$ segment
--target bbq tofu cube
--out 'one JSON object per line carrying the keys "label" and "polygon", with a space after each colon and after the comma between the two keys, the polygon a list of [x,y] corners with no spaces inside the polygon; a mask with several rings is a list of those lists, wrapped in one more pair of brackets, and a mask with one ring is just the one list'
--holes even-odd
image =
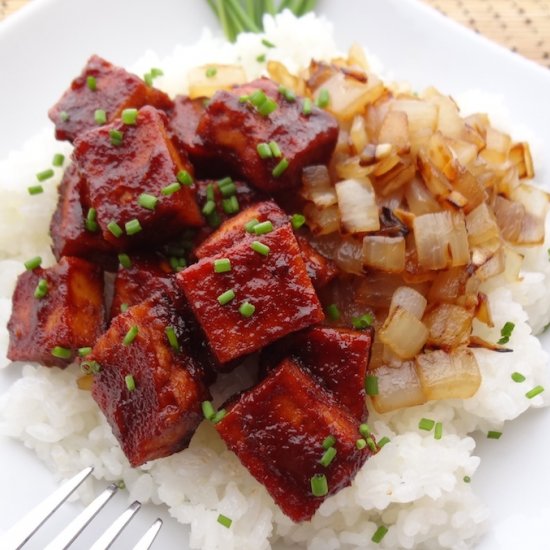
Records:
{"label": "bbq tofu cube", "polygon": [[202,401],[211,399],[204,381],[205,369],[192,352],[193,341],[189,338],[189,329],[166,300],[153,298],[132,308],[115,318],[107,332],[98,340],[88,360],[98,365],[99,373],[94,375],[92,394],[104,414],[130,463],[135,467],[151,460],[169,455],[186,447],[193,433],[203,418],[201,407]]}
{"label": "bbq tofu cube", "polygon": [[[204,258],[218,254],[220,250],[224,250],[243,242],[251,242],[257,239],[258,235],[253,230],[253,220],[260,222],[264,222],[269,221],[275,229],[288,223],[288,216],[272,201],[265,201],[251,206],[241,212],[237,215],[223,223],[220,228],[195,249],[194,253],[197,258]],[[246,227],[249,222],[252,222],[249,228]]]}
{"label": "bbq tofu cube", "polygon": [[66,366],[74,356],[78,348],[92,346],[105,328],[105,316],[103,300],[103,273],[100,267],[84,260],[77,258],[64,257],[57,265],[46,269],[39,268],[25,272],[19,276],[13,297],[13,309],[8,325],[10,336],[8,358],[15,361],[36,361],[48,366]]}
{"label": "bbq tofu cube", "polygon": [[[212,349],[220,362],[224,363],[253,352],[287,334],[302,329],[323,319],[323,312],[305,268],[294,234],[288,224],[259,237],[254,242],[243,242],[225,251],[221,248],[218,256],[203,259],[177,275],[177,280],[183,289]],[[228,264],[224,259],[229,259],[230,271],[215,272]]]}
{"label": "bbq tofu cube", "polygon": [[83,209],[81,196],[85,183],[79,174],[75,165],[71,163],[65,171],[59,190],[58,204],[50,225],[50,235],[52,239],[52,248],[54,255],[58,261],[64,256],[74,256],[86,258],[111,268],[115,265],[115,250],[111,244],[104,240],[94,221],[86,224],[86,216]]}
{"label": "bbq tofu cube", "polygon": [[301,235],[297,235],[297,240],[306,266],[307,272],[312,281],[314,287],[318,290],[324,286],[334,278],[337,274],[338,270],[334,262],[323,256],[312,247],[307,238]]}
{"label": "bbq tofu cube", "polygon": [[[173,237],[184,228],[190,226],[201,226],[204,222],[191,189],[177,182],[177,175],[184,171],[191,172],[191,165],[176,152],[167,135],[165,127],[165,115],[152,107],[143,107],[138,113],[135,124],[125,124],[119,121],[83,134],[75,141],[74,157],[80,172],[87,182],[90,205],[95,209],[98,223],[103,233],[104,238],[120,249],[137,246],[147,243],[159,243]],[[126,236],[110,229],[113,223],[126,232]]]}
{"label": "bbq tofu cube", "polygon": [[[264,485],[282,511],[295,522],[309,520],[326,497],[335,493],[350,484],[355,475],[370,455],[369,447],[358,450],[356,443],[360,436],[358,423],[337,405],[323,389],[291,360],[286,360],[269,374],[267,378],[254,388],[242,394],[236,402],[228,408],[227,413],[215,426],[229,448],[238,456],[242,463],[258,481]],[[336,454],[328,464],[320,462],[326,452],[322,444],[329,435],[334,437]],[[326,491],[323,490],[322,475],[326,481]]]}
{"label": "bbq tofu cube", "polygon": [[366,419],[365,397],[366,399],[365,383],[372,341],[372,330],[359,331],[348,329],[317,326],[291,335],[275,343],[264,351],[261,358],[262,369],[270,369],[279,364],[282,359],[289,356],[296,361],[316,379],[319,384],[331,394],[333,398],[355,418],[359,421]]}
{"label": "bbq tofu cube", "polygon": [[49,117],[55,125],[57,139],[72,141],[80,134],[98,126],[96,118],[96,110],[104,111],[107,123],[117,119],[125,108],[139,108],[145,105],[151,105],[160,109],[170,109],[173,103],[166,94],[152,87],[146,85],[144,81],[121,68],[115,66],[95,54],[88,61],[81,74],[71,84],[59,101],[49,111]]}
{"label": "bbq tofu cube", "polygon": [[[213,96],[200,120],[197,130],[198,135],[205,145],[226,161],[236,173],[240,174],[253,185],[268,192],[277,192],[299,185],[302,169],[307,165],[328,163],[338,137],[338,125],[333,116],[314,106],[309,114],[304,114],[304,102],[301,97],[289,102],[279,91],[277,84],[264,78],[228,91],[219,91]],[[272,142],[278,145],[270,153],[266,150],[260,155],[258,147]]]}

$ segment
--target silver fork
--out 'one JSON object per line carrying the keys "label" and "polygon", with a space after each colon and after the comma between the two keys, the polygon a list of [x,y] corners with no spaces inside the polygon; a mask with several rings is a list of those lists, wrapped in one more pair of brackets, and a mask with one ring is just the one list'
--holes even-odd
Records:
{"label": "silver fork", "polygon": [[[15,550],[23,547],[38,529],[84,481],[93,471],[92,466],[83,470],[67,481],[53,493],[20,520],[0,538],[0,549],[5,550]],[[111,484],[89,505],[47,546],[44,550],[62,550],[70,546],[89,523],[117,491],[119,487],[115,484]],[[104,550],[108,549],[142,505],[138,501],[134,501],[107,529],[94,543],[90,550]],[[162,526],[162,520],[158,517],[156,520],[138,542],[133,550],[149,550]]]}

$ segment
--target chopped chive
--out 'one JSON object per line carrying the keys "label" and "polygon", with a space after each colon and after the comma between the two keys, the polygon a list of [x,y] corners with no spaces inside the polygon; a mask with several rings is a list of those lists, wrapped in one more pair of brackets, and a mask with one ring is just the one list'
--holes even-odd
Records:
{"label": "chopped chive", "polygon": [[153,75],[150,73],[146,73],[143,75],[143,79],[145,83],[149,86],[152,86],[153,84]]}
{"label": "chopped chive", "polygon": [[266,98],[266,99],[261,105],[257,107],[258,112],[263,116],[266,117],[275,111],[278,107],[277,103],[272,99],[270,98]]}
{"label": "chopped chive", "polygon": [[227,413],[226,413],[225,409],[220,409],[220,410],[215,413],[215,414],[211,419],[212,423],[216,424],[219,422],[225,417]]}
{"label": "chopped chive", "polygon": [[254,218],[254,219],[248,221],[244,226],[245,231],[249,233],[253,233],[254,231],[254,227],[259,223],[260,223],[258,219]]}
{"label": "chopped chive", "polygon": [[381,448],[385,445],[390,442],[390,439],[387,437],[385,436],[379,440],[378,443],[378,447]]}
{"label": "chopped chive", "polygon": [[97,82],[95,77],[91,75],[88,75],[86,79],[86,83],[88,88],[92,91],[96,91],[97,89]]}
{"label": "chopped chive", "polygon": [[330,320],[334,321],[338,321],[340,319],[341,315],[340,311],[337,305],[335,304],[330,304],[326,309],[326,313]]}
{"label": "chopped chive", "polygon": [[216,412],[211,402],[209,401],[203,401],[201,404],[203,415],[205,419],[210,420],[215,416]]}
{"label": "chopped chive", "polygon": [[142,193],[138,198],[138,204],[143,207],[150,210],[154,210],[158,202],[158,198],[152,195],[146,193]]}
{"label": "chopped chive", "polygon": [[177,336],[175,332],[174,327],[168,325],[165,329],[165,333],[167,337],[168,341],[170,345],[175,351],[179,351],[180,347]]}
{"label": "chopped chive", "polygon": [[275,48],[276,46],[272,42],[265,38],[263,39],[262,39],[261,43],[268,48]]}
{"label": "chopped chive", "polygon": [[103,125],[107,122],[107,118],[106,111],[102,109],[96,109],[94,113],[94,119],[97,125]]}
{"label": "chopped chive", "polygon": [[35,195],[43,193],[44,189],[42,185],[37,185],[33,186],[30,186],[27,188],[29,195]]}
{"label": "chopped chive", "polygon": [[324,88],[320,90],[320,91],[316,101],[317,106],[321,108],[324,108],[328,106],[330,100],[330,96],[329,91],[325,88]]}
{"label": "chopped chive", "polygon": [[138,114],[138,110],[135,108],[130,108],[122,110],[121,119],[124,124],[129,125],[135,125],[137,121]]}
{"label": "chopped chive", "polygon": [[176,192],[181,189],[181,185],[177,182],[174,182],[162,188],[161,193],[166,196],[170,195]]}
{"label": "chopped chive", "polygon": [[360,438],[356,440],[356,447],[359,451],[360,450],[364,449],[367,445],[366,439]]}
{"label": "chopped chive", "polygon": [[115,129],[111,129],[109,132],[110,141],[113,146],[120,146],[122,143],[124,135],[121,131]]}
{"label": "chopped chive", "polygon": [[364,330],[372,326],[374,319],[373,315],[369,313],[365,313],[364,315],[352,319],[352,325],[355,329],[360,330]]}
{"label": "chopped chive", "polygon": [[205,72],[206,77],[208,78],[212,78],[216,75],[218,71],[216,67],[208,67]]}
{"label": "chopped chive", "polygon": [[65,111],[61,111],[59,115],[59,117],[62,122],[66,122],[70,119],[70,115]]}
{"label": "chopped chive", "polygon": [[241,95],[239,98],[239,103],[245,103],[249,101],[250,100],[250,96],[248,95]]}
{"label": "chopped chive", "polygon": [[273,155],[270,147],[269,144],[265,143],[261,143],[257,145],[257,151],[260,158],[264,159],[271,158]]}
{"label": "chopped chive", "polygon": [[225,305],[231,301],[235,298],[235,293],[233,289],[229,289],[223,293],[218,296],[217,299],[220,305]]}
{"label": "chopped chive", "polygon": [[237,190],[236,185],[232,182],[223,186],[219,186],[220,191],[223,197],[229,197],[234,196]]}
{"label": "chopped chive", "polygon": [[312,494],[316,497],[320,497],[324,496],[328,494],[328,485],[326,477],[324,474],[314,474],[310,481]]}
{"label": "chopped chive", "polygon": [[258,107],[262,105],[267,99],[266,95],[265,94],[262,90],[255,90],[249,97],[250,102],[256,107]]}
{"label": "chopped chive", "polygon": [[238,212],[239,212],[240,208],[237,197],[234,195],[227,199],[223,199],[222,204],[223,209],[226,214],[234,214]]}
{"label": "chopped chive", "polygon": [[498,439],[502,436],[502,432],[496,431],[489,431],[487,434],[487,438],[492,439]]}
{"label": "chopped chive", "polygon": [[376,531],[373,535],[371,539],[372,542],[377,543],[377,544],[381,542],[387,533],[388,532],[388,528],[384,526],[379,526]]}
{"label": "chopped chive", "polygon": [[233,181],[231,177],[228,176],[223,178],[222,179],[217,181],[218,187],[222,188],[223,187],[229,185],[233,183]]}
{"label": "chopped chive", "polygon": [[117,222],[113,221],[112,221],[108,224],[107,225],[107,229],[117,238],[118,238],[123,235],[123,231],[122,229]]}
{"label": "chopped chive", "polygon": [[53,169],[49,168],[38,173],[36,175],[37,180],[40,182],[44,181],[54,176],[54,172]]}
{"label": "chopped chive", "polygon": [[289,102],[293,102],[296,100],[296,96],[295,92],[281,85],[278,89],[279,93]]}
{"label": "chopped chive", "polygon": [[538,385],[526,393],[525,396],[529,399],[531,399],[536,396],[544,392],[544,390],[543,386],[539,385]]}
{"label": "chopped chive", "polygon": [[367,437],[366,440],[367,445],[373,454],[377,452],[377,448],[375,443],[372,437]]}
{"label": "chopped chive", "polygon": [[436,422],[434,432],[434,439],[439,440],[442,438],[443,430],[443,426],[441,422]]}
{"label": "chopped chive", "polygon": [[183,270],[187,265],[185,258],[172,256],[169,260],[170,265],[174,272],[179,272]]}
{"label": "chopped chive", "polygon": [[83,361],[80,365],[80,367],[81,371],[85,374],[96,374],[101,371],[101,365],[96,361]]}
{"label": "chopped chive", "polygon": [[128,330],[128,331],[123,339],[123,344],[127,346],[134,342],[134,341],[137,336],[139,331],[138,326],[134,325]]}
{"label": "chopped chive", "polygon": [[90,347],[83,347],[78,349],[78,354],[80,357],[84,357],[88,355],[92,352],[92,348]]}
{"label": "chopped chive", "polygon": [[466,483],[470,483],[471,481],[471,477],[469,476],[465,476],[464,475],[463,480]]}
{"label": "chopped chive", "polygon": [[216,207],[216,203],[212,200],[208,200],[205,204],[202,209],[202,213],[206,216],[207,216],[213,213]]}
{"label": "chopped chive", "polygon": [[179,183],[185,186],[191,186],[193,183],[193,179],[190,174],[187,170],[182,170],[178,172],[177,176],[176,176]]}
{"label": "chopped chive", "polygon": [[52,161],[52,165],[55,167],[59,167],[63,166],[65,158],[64,154],[57,153],[53,155]]}
{"label": "chopped chive", "polygon": [[127,303],[122,303],[120,306],[120,310],[123,314],[124,313],[128,310],[129,306]]}
{"label": "chopped chive", "polygon": [[214,261],[213,265],[215,274],[216,273],[223,273],[231,271],[231,264],[230,259],[226,258],[221,258],[223,259],[218,259]]}
{"label": "chopped chive", "polygon": [[125,268],[131,268],[132,266],[132,262],[129,256],[125,253],[119,253],[118,256],[119,263]]}
{"label": "chopped chive", "polygon": [[127,389],[131,392],[135,390],[136,388],[135,380],[132,374],[129,374],[125,376],[125,382]]}
{"label": "chopped chive", "polygon": [[72,353],[71,349],[59,346],[55,346],[51,351],[51,355],[57,358],[63,359],[66,360],[70,359],[72,355]]}
{"label": "chopped chive", "polygon": [[150,69],[150,73],[153,78],[154,78],[165,75],[162,69],[153,67],[153,68]]}
{"label": "chopped chive", "polygon": [[217,228],[221,225],[221,219],[219,213],[215,209],[212,213],[207,216],[206,217],[209,227],[216,229]]}
{"label": "chopped chive", "polygon": [[256,309],[254,305],[248,302],[244,302],[239,306],[239,311],[242,316],[246,318],[250,318],[254,313]]}
{"label": "chopped chive", "polygon": [[42,260],[40,256],[39,256],[32,258],[23,263],[25,264],[24,265],[27,270],[31,271],[39,267],[40,267]]}
{"label": "chopped chive", "polygon": [[427,431],[431,431],[435,425],[435,421],[431,419],[423,418],[419,421],[418,427],[419,429]]}
{"label": "chopped chive", "polygon": [[329,466],[336,456],[337,452],[336,448],[332,446],[325,450],[319,462],[322,466],[327,467]]}
{"label": "chopped chive", "polygon": [[299,229],[305,224],[306,220],[305,216],[301,214],[297,213],[296,213],[291,216],[291,224],[294,229]]}
{"label": "chopped chive", "polygon": [[312,111],[312,102],[310,98],[304,98],[303,103],[302,109],[302,113],[307,116],[311,115]]}
{"label": "chopped chive", "polygon": [[264,256],[268,255],[270,251],[270,248],[266,245],[258,241],[253,241],[250,245],[251,248],[256,252]]}
{"label": "chopped chive", "polygon": [[271,221],[267,220],[266,221],[259,223],[254,226],[253,231],[256,235],[261,235],[269,233],[274,230],[273,229],[273,225]]}
{"label": "chopped chive", "polygon": [[230,528],[232,524],[232,519],[231,519],[226,516],[222,514],[219,514],[217,520],[218,523],[227,528]]}
{"label": "chopped chive", "polygon": [[277,178],[281,176],[286,170],[288,168],[289,164],[288,159],[284,158],[280,160],[280,161],[275,167],[272,171],[272,173],[273,177]]}
{"label": "chopped chive", "polygon": [[266,54],[264,53],[265,54],[261,54],[256,57],[256,61],[259,63],[264,63],[266,60]]}
{"label": "chopped chive", "polygon": [[46,280],[44,279],[39,279],[39,280],[34,292],[34,297],[38,299],[42,299],[43,298],[47,295],[48,291],[48,284]]}
{"label": "chopped chive", "polygon": [[362,423],[359,427],[359,431],[361,435],[365,438],[369,437],[371,434],[372,433],[369,425],[365,423]]}
{"label": "chopped chive", "polygon": [[515,373],[512,373],[511,377],[514,382],[519,383],[524,382],[526,379],[526,377],[522,374],[518,372],[513,372]]}
{"label": "chopped chive", "polygon": [[502,328],[501,331],[501,338],[496,342],[500,345],[508,343],[515,327],[515,324],[511,322],[506,322]]}
{"label": "chopped chive", "polygon": [[133,235],[140,232],[142,228],[138,219],[133,219],[125,223],[125,230],[127,235]]}
{"label": "chopped chive", "polygon": [[378,381],[378,377],[375,375],[367,375],[365,379],[365,388],[367,395],[371,396],[378,395],[379,393]]}
{"label": "chopped chive", "polygon": [[97,214],[96,210],[94,208],[90,208],[87,213],[87,215],[85,221],[84,220],[85,229],[90,232],[97,232],[99,229],[99,227],[96,220]]}
{"label": "chopped chive", "polygon": [[333,435],[329,435],[323,440],[322,445],[323,449],[325,449],[325,450],[331,447],[336,443],[336,439]]}
{"label": "chopped chive", "polygon": [[278,144],[274,141],[270,141],[269,143],[269,147],[271,151],[274,158],[279,158],[283,155],[282,154],[281,150]]}

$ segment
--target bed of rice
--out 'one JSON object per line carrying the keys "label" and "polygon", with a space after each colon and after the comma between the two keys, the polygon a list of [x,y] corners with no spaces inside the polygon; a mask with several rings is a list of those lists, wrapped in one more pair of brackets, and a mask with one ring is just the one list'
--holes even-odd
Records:
{"label": "bed of rice", "polygon": [[[471,548],[487,525],[487,510],[463,478],[474,474],[480,459],[473,455],[475,441],[467,435],[476,430],[500,429],[504,421],[517,417],[528,408],[549,404],[546,393],[527,401],[523,385],[513,383],[509,374],[519,370],[527,376],[527,385],[550,387],[548,358],[535,334],[549,322],[550,300],[550,265],[547,256],[550,228],[548,224],[545,247],[526,250],[521,282],[491,281],[484,290],[489,294],[496,329],[477,324],[474,332],[493,342],[499,338],[499,328],[508,320],[516,324],[510,343],[515,353],[501,355],[475,351],[484,378],[478,394],[466,401],[437,402],[382,416],[371,413],[370,422],[379,437],[388,436],[392,441],[364,466],[351,486],[326,501],[310,523],[294,524],[279,511],[263,487],[253,479],[206,422],[199,428],[188,450],[137,469],[130,468],[108,426],[89,394],[75,388],[76,367],[64,371],[25,364],[22,376],[0,400],[0,433],[19,439],[61,476],[68,476],[86,466],[93,465],[97,479],[124,480],[132,498],[166,504],[176,520],[190,525],[190,548],[217,549],[264,549],[279,540],[286,546],[294,543],[312,549],[363,548]],[[41,254],[46,265],[54,262],[49,249],[48,227],[62,170],[57,168],[54,179],[46,181],[44,194],[30,197],[26,190],[35,173],[48,166],[55,151],[70,155],[70,145],[54,141],[52,129],[48,127],[31,139],[24,148],[0,162],[0,187],[3,199],[0,205],[0,360],[5,367],[8,336],[5,326],[10,314],[12,291],[23,260]],[[188,68],[208,62],[242,63],[251,79],[264,67],[255,58],[265,50],[258,35],[242,35],[235,46],[228,45],[205,31],[199,42],[191,47],[177,47],[172,55],[162,60],[150,51],[130,69],[141,75],[154,65],[165,71],[155,84],[171,94],[186,92]],[[310,16],[299,21],[287,13],[274,20],[267,18],[266,37],[279,47],[269,50],[269,58],[282,60],[291,72],[309,64],[308,52],[315,52],[316,58],[329,59],[337,53],[328,21]],[[418,420],[424,416],[444,422],[444,438],[436,442],[432,433],[418,430]],[[369,541],[380,523],[390,528],[380,545]],[[231,529],[220,526],[215,519],[221,512],[234,520]],[[469,94],[465,101],[471,111],[479,98],[484,111],[484,96]],[[501,116],[500,127],[516,135]],[[89,487],[82,497],[88,499],[93,489]]]}

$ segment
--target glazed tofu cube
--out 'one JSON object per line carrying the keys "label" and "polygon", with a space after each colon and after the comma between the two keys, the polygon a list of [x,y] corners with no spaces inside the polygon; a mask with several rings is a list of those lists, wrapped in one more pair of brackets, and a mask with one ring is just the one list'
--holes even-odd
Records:
{"label": "glazed tofu cube", "polygon": [[263,350],[261,357],[262,371],[266,372],[278,365],[284,358],[289,357],[296,361],[315,378],[318,383],[350,414],[359,421],[365,420],[367,413],[365,405],[366,394],[365,389],[365,379],[369,362],[372,339],[372,330],[359,331],[348,329],[317,326],[299,332],[280,340]]}
{"label": "glazed tofu cube", "polygon": [[288,216],[272,201],[265,201],[248,207],[237,215],[223,223],[218,230],[209,237],[195,249],[194,253],[197,258],[204,258],[218,254],[220,250],[225,250],[243,242],[251,242],[257,239],[257,236],[252,229],[247,230],[245,225],[253,220],[260,222],[270,221],[275,229],[288,223]]}
{"label": "glazed tofu cube", "polygon": [[36,361],[48,366],[66,366],[73,359],[78,348],[92,346],[105,328],[105,315],[103,299],[103,270],[98,266],[79,258],[64,257],[57,265],[46,269],[38,268],[23,273],[19,276],[13,296],[13,309],[8,325],[10,340],[7,357],[14,361]]}
{"label": "glazed tofu cube", "polygon": [[[372,453],[367,446],[359,451],[355,443],[360,437],[358,423],[337,405],[323,389],[292,360],[285,360],[257,386],[241,395],[235,403],[229,407],[225,416],[214,426],[227,445],[239,458],[242,463],[259,482],[264,485],[282,511],[295,522],[309,520],[328,495],[334,494],[350,484],[356,473]],[[319,462],[326,452],[322,444],[329,435],[334,437],[336,454],[327,466]],[[317,497],[312,491],[312,480],[316,476],[325,476],[328,491],[316,491]]]}
{"label": "glazed tofu cube", "polygon": [[[145,244],[157,244],[172,238],[185,228],[191,226],[201,226],[204,222],[195,200],[193,191],[187,185],[181,185],[173,192],[166,194],[166,187],[176,182],[178,174],[183,170],[192,173],[192,166],[176,152],[167,135],[164,114],[154,108],[146,106],[139,110],[135,124],[125,124],[121,121],[81,134],[75,142],[74,157],[80,172],[87,182],[90,205],[95,209],[98,223],[105,239],[120,249],[133,248]],[[108,227],[115,222],[126,234],[114,234]]]}
{"label": "glazed tofu cube", "polygon": [[102,265],[107,269],[111,269],[116,265],[115,250],[111,244],[104,240],[101,234],[93,224],[87,226],[81,196],[85,183],[77,170],[75,165],[71,163],[66,170],[59,188],[59,197],[57,206],[50,225],[50,235],[52,239],[52,248],[54,255],[58,261],[64,256],[74,256],[89,259]]}
{"label": "glazed tofu cube", "polygon": [[166,94],[145,84],[143,80],[119,67],[115,66],[95,54],[90,58],[79,76],[74,80],[58,102],[48,112],[49,117],[55,125],[56,139],[74,141],[78,135],[98,126],[95,114],[97,110],[104,110],[106,117],[106,122],[110,123],[119,117],[123,110],[127,108],[139,108],[145,105],[151,105],[160,109],[170,109],[173,103]]}
{"label": "glazed tofu cube", "polygon": [[[309,114],[304,114],[302,97],[289,102],[278,90],[278,85],[273,81],[263,78],[229,91],[219,91],[213,96],[198,124],[197,132],[203,143],[231,166],[233,170],[257,188],[273,193],[299,186],[303,167],[314,164],[327,164],[337,141],[338,125],[335,117],[314,106]],[[280,150],[264,158],[258,153],[258,146],[275,142]]]}
{"label": "glazed tofu cube", "polygon": [[297,235],[297,240],[306,266],[307,272],[312,281],[314,287],[318,290],[324,286],[334,278],[337,274],[338,270],[334,262],[326,258],[312,247],[307,238],[301,235]]}
{"label": "glazed tofu cube", "polygon": [[[99,365],[99,372],[94,375],[92,394],[109,423],[131,465],[135,467],[151,460],[169,455],[186,447],[194,431],[202,420],[201,402],[210,398],[204,379],[204,367],[191,352],[191,343],[185,322],[165,300],[154,298],[133,307],[114,319],[109,329],[97,342],[92,353],[87,359]],[[176,340],[171,343],[166,332],[168,327],[172,328]]]}
{"label": "glazed tofu cube", "polygon": [[[292,230],[288,224],[264,235],[256,236],[257,240],[252,242],[243,242],[212,257],[203,259],[177,275],[177,280],[184,292],[218,360],[222,363],[247,355],[288,334],[316,323],[325,317],[308,275]],[[230,271],[216,272],[217,260],[229,259]]]}

